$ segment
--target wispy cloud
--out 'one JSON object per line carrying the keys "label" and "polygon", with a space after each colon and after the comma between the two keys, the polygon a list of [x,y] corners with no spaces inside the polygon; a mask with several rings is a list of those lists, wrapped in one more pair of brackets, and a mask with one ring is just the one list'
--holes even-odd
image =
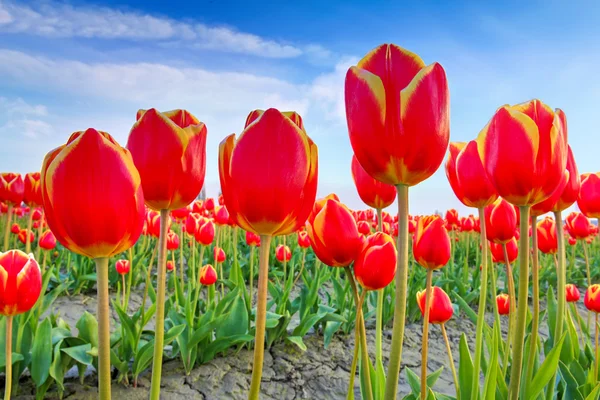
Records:
{"label": "wispy cloud", "polygon": [[178,42],[189,47],[233,53],[237,53],[270,58],[293,58],[305,56],[311,59],[328,59],[332,56],[330,51],[317,44],[296,45],[266,38],[253,34],[239,31],[229,26],[211,26],[193,21],[181,21],[166,17],[153,15],[132,11],[122,11],[114,8],[85,6],[81,7],[54,1],[47,1],[35,6],[27,5],[17,2],[0,0],[0,32],[33,35],[51,38],[66,38],[64,37],[132,40],[137,41]]}
{"label": "wispy cloud", "polygon": [[24,136],[28,138],[37,138],[41,136],[50,136],[53,132],[52,125],[44,120],[48,115],[48,111],[46,106],[39,104],[30,104],[21,98],[11,99],[4,97],[0,97],[0,134],[3,138],[18,137]]}

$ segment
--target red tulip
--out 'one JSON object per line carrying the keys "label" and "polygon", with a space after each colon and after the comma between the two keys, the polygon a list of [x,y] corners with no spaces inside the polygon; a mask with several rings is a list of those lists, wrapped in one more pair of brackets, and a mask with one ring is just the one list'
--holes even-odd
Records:
{"label": "red tulip", "polygon": [[7,204],[11,204],[14,206],[20,205],[23,200],[24,194],[24,183],[22,178],[20,174],[12,173],[2,173],[0,176],[0,200]]}
{"label": "red tulip", "polygon": [[206,141],[207,131],[206,126],[186,110],[177,110],[161,113],[154,109],[137,111],[137,121],[133,126],[129,135],[127,147],[131,152],[132,157],[141,177],[145,200],[147,205],[156,210],[167,209],[171,210],[185,207],[195,200],[204,183],[206,160]]}
{"label": "red tulip", "polygon": [[551,196],[566,178],[567,147],[566,124],[563,111],[559,110],[554,111],[538,99],[513,106],[504,106],[498,109],[491,120],[482,131],[477,139],[480,153],[489,178],[501,197],[512,204],[520,206],[529,206],[542,202]]}
{"label": "red tulip", "polygon": [[600,218],[600,173],[590,173],[581,175],[581,186],[577,203],[579,208],[583,214],[589,218]]}
{"label": "red tulip", "polygon": [[298,233],[298,243],[299,247],[304,248],[306,248],[305,249],[310,247],[310,240],[307,232],[303,231]]}
{"label": "red tulip", "polygon": [[[154,237],[158,238],[160,235],[160,214],[152,210],[147,213],[146,221],[147,223],[148,233]],[[170,229],[170,219],[167,224],[168,224],[168,229]]]}
{"label": "red tulip", "polygon": [[558,249],[558,245],[556,229],[556,225],[554,219],[546,217],[537,224],[538,244],[538,249],[542,252],[546,254],[556,254]]}
{"label": "red tulip", "polygon": [[367,235],[371,233],[371,228],[367,222],[365,221],[359,221],[357,224],[358,232],[364,235]]}
{"label": "red tulip", "polygon": [[167,250],[172,251],[173,251],[179,248],[180,242],[179,236],[174,232],[170,230],[167,234]]}
{"label": "red tulip", "polygon": [[144,222],[144,200],[139,175],[127,150],[119,146],[108,133],[88,129],[87,131],[74,133],[66,144],[47,154],[42,167],[42,192],[44,203],[44,210],[49,227],[60,242],[71,251],[93,258],[109,257],[123,252],[133,246],[141,234]]}
{"label": "red tulip", "polygon": [[12,316],[29,311],[36,303],[40,295],[42,286],[42,280],[40,268],[32,255],[27,256],[25,253],[19,250],[11,250],[4,253],[0,253],[0,291],[0,315],[7,316]]}
{"label": "red tulip", "polygon": [[215,284],[217,280],[217,274],[215,270],[211,264],[207,264],[202,267],[200,271],[199,281],[201,285],[209,286]]}
{"label": "red tulip", "polygon": [[462,217],[461,220],[461,230],[464,232],[471,232],[475,230],[475,218],[471,215],[467,216],[469,217]]}
{"label": "red tulip", "polygon": [[566,287],[566,301],[569,302],[575,302],[579,301],[580,297],[580,293],[578,288],[573,284],[567,284]]}
{"label": "red tulip", "polygon": [[248,246],[252,246],[259,247],[260,245],[260,236],[249,231],[247,231],[246,234],[246,242]]}
{"label": "red tulip", "polygon": [[413,237],[413,254],[416,260],[422,267],[430,269],[438,269],[446,265],[449,260],[451,255],[450,238],[444,226],[443,220],[438,215],[421,217],[418,222],[416,231]]}
{"label": "red tulip", "polygon": [[219,247],[215,247],[213,253],[215,259],[218,264],[223,263],[226,259],[226,255],[223,249]]}
{"label": "red tulip", "polygon": [[125,275],[129,273],[130,271],[130,264],[129,260],[128,260],[121,259],[116,262],[115,267],[117,272],[121,275]]}
{"label": "red tulip", "polygon": [[362,240],[358,230],[357,225],[349,210],[333,196],[330,195],[325,201],[321,200],[315,203],[313,211],[309,217],[307,225],[307,230],[311,245],[317,257],[325,264],[334,267],[344,267],[350,265],[360,253],[362,248]]}
{"label": "red tulip", "polygon": [[182,207],[177,209],[171,210],[171,216],[180,222],[186,220],[191,211],[190,208],[186,207]]}
{"label": "red tulip", "polygon": [[590,222],[586,216],[581,213],[572,212],[566,217],[565,222],[565,226],[566,230],[572,238],[577,239],[584,239],[591,235],[592,226]]}
{"label": "red tulip", "polygon": [[34,221],[38,221],[42,219],[43,215],[43,213],[41,209],[37,208],[33,210],[32,219]]}
{"label": "red tulip", "polygon": [[[453,307],[450,299],[446,292],[441,288],[433,285],[431,293],[429,319],[429,323],[436,324],[444,324],[453,316]],[[423,317],[425,315],[426,299],[426,290],[418,291],[416,296],[418,305]]]}
{"label": "red tulip", "polygon": [[449,209],[446,213],[445,218],[446,223],[451,227],[451,230],[456,230],[460,228],[460,221],[459,216],[457,210],[453,209]]}
{"label": "red tulip", "polygon": [[205,246],[209,245],[213,242],[215,235],[215,228],[214,224],[211,220],[207,219],[202,225],[200,225],[196,233],[195,238],[197,242]]}
{"label": "red tulip", "polygon": [[577,244],[577,240],[572,237],[569,237],[568,240],[569,245],[574,246]]}
{"label": "red tulip", "polygon": [[508,295],[503,293],[502,293],[498,295],[497,294],[496,300],[497,304],[498,312],[501,315],[508,315],[510,312],[510,299]]}
{"label": "red tulip", "polygon": [[459,200],[468,207],[480,208],[485,207],[493,203],[498,197],[496,190],[488,178],[486,172],[482,163],[476,141],[472,141],[468,143],[458,142],[450,142],[449,151],[449,156],[446,163],[446,174],[452,189]]}
{"label": "red tulip", "polygon": [[11,233],[18,235],[20,233],[21,229],[21,228],[18,223],[13,223],[11,227]]}
{"label": "red tulip", "polygon": [[35,235],[33,231],[25,229],[23,229],[18,233],[18,237],[19,241],[23,244],[27,244],[27,237],[29,234],[29,243],[33,243],[35,240]]}
{"label": "red tulip", "polygon": [[346,114],[350,139],[356,158],[368,174],[379,181],[389,184],[413,186],[431,176],[441,164],[449,141],[449,94],[445,71],[438,62],[426,67],[422,60],[415,54],[392,44],[386,44],[375,48],[346,73],[345,94]]}
{"label": "red tulip", "polygon": [[220,180],[225,203],[232,219],[243,229],[262,235],[284,235],[296,231],[304,224],[313,205],[316,194],[318,165],[317,154],[317,147],[307,135],[302,126],[300,117],[295,113],[282,113],[274,109],[269,109],[256,118],[244,131],[236,141],[235,135],[230,135],[220,144],[219,163]]}
{"label": "red tulip", "polygon": [[187,215],[185,224],[186,232],[187,234],[191,236],[195,236],[199,228],[203,222],[203,219],[201,215],[195,212],[192,212]]}
{"label": "red tulip", "polygon": [[173,271],[175,268],[175,264],[172,262],[174,261],[168,260],[166,264],[166,267],[167,271]]}
{"label": "red tulip", "polygon": [[[503,244],[498,243],[490,242],[490,248],[492,255],[492,259],[494,263],[506,263],[506,260],[504,254]],[[509,263],[513,263],[517,259],[518,255],[518,246],[517,239],[513,237],[511,240],[506,243],[508,260]]]}
{"label": "red tulip", "polygon": [[584,304],[587,309],[596,313],[600,313],[600,284],[594,284],[587,288],[584,299]]}
{"label": "red tulip", "polygon": [[51,230],[45,230],[40,237],[38,244],[42,249],[47,250],[52,250],[55,248],[57,244],[56,239],[54,235]]}
{"label": "red tulip", "polygon": [[279,262],[290,261],[291,259],[291,252],[288,246],[279,245],[276,249],[276,257]]}
{"label": "red tulip", "polygon": [[41,190],[41,175],[38,171],[34,173],[29,173],[25,175],[24,184],[24,201],[27,205],[31,207],[42,206],[43,202]]}
{"label": "red tulip", "polygon": [[517,217],[514,206],[513,206],[505,200],[499,197],[494,203],[485,208],[486,230],[487,239],[495,243],[507,243],[513,238],[517,227]]}
{"label": "red tulip", "polygon": [[204,203],[204,208],[209,211],[212,212],[214,211],[215,207],[215,203],[213,198],[207,198]]}
{"label": "red tulip", "polygon": [[354,264],[354,272],[357,280],[362,287],[367,290],[377,290],[382,289],[388,285],[394,278],[397,266],[397,251],[393,239],[387,234],[380,232],[376,232],[368,237],[364,246]]}
{"label": "red tulip", "polygon": [[392,185],[386,184],[376,180],[369,175],[362,167],[354,155],[353,154],[351,165],[352,178],[362,201],[369,206],[376,209],[382,209],[387,207],[393,203],[396,198],[396,188]]}
{"label": "red tulip", "polygon": [[228,224],[230,215],[225,206],[219,206],[215,208],[214,219],[215,223],[219,226],[223,226]]}

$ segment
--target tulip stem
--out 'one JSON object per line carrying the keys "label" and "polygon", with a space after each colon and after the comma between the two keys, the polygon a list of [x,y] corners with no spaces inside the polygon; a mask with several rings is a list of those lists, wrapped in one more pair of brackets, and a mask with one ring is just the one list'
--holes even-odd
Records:
{"label": "tulip stem", "polygon": [[252,377],[250,390],[248,400],[255,400],[259,399],[261,381],[264,357],[265,336],[267,295],[268,275],[269,253],[272,236],[268,235],[261,235],[261,244],[259,256],[259,271],[258,296],[255,326],[255,343],[253,367]]}
{"label": "tulip stem", "polygon": [[510,377],[509,394],[509,399],[514,400],[518,400],[520,388],[523,356],[523,351],[528,305],[529,269],[529,234],[528,236],[529,224],[530,206],[520,206],[520,227],[519,250],[519,291],[517,309],[517,318],[513,337],[512,362]]}
{"label": "tulip stem", "polygon": [[[485,322],[485,314],[487,298],[487,290],[488,280],[487,276],[488,272],[488,257],[487,250],[488,246],[486,234],[486,224],[482,222],[480,232],[480,239],[482,251],[482,258],[481,262],[482,266],[482,270],[480,284],[479,307],[476,331],[476,340],[474,364],[474,374],[472,384],[472,399],[476,400],[479,396],[479,386],[480,370],[483,347],[483,330]],[[484,208],[482,207],[478,209],[480,221],[485,221]]]}
{"label": "tulip stem", "polygon": [[203,265],[202,265],[205,247],[204,245],[201,245],[200,250],[198,269],[197,276],[198,274],[197,281],[195,281],[195,295],[193,309],[193,314],[195,317],[196,309],[198,304],[199,294],[201,289],[201,285],[199,281],[200,277],[200,271]]}
{"label": "tulip stem", "polygon": [[[184,272],[183,263],[184,242],[184,240],[183,229],[181,223],[179,227],[180,227],[179,238],[180,239],[179,252],[180,273],[181,277],[181,286],[183,289],[184,285],[184,275],[183,270]],[[189,265],[190,263],[188,261],[188,271],[189,269]]]}
{"label": "tulip stem", "polygon": [[292,285],[292,289],[293,288],[301,277],[303,272],[304,272],[305,263],[306,253],[307,249],[305,247],[303,250],[303,254],[302,259],[301,268]]}
{"label": "tulip stem", "polygon": [[30,254],[31,252],[31,235],[32,231],[33,213],[34,209],[30,208],[29,216],[27,225],[26,244],[26,254]]}
{"label": "tulip stem", "polygon": [[421,358],[422,356],[421,369],[421,400],[425,400],[428,394],[427,387],[427,368],[428,346],[429,323],[432,289],[432,282],[433,270],[428,267],[427,272],[426,285],[424,318],[423,323],[422,345]]}
{"label": "tulip stem", "polygon": [[[155,246],[153,250],[147,270],[146,279],[143,298],[141,306],[142,313],[141,316],[142,321],[144,321],[144,317],[147,297],[149,289],[149,285],[151,284],[151,276],[153,265],[153,264],[156,254],[158,246]],[[141,329],[140,331],[140,337],[141,335]]]}
{"label": "tulip stem", "polygon": [[516,312],[516,294],[513,275],[512,268],[509,258],[506,244],[503,244],[503,249],[507,278],[507,282],[509,297],[509,306],[508,327],[506,345],[506,349],[504,357],[503,371],[505,376],[507,371],[509,359],[510,349],[513,342],[513,332],[515,324]]}
{"label": "tulip stem", "polygon": [[586,336],[582,327],[582,322],[578,310],[576,302],[571,304],[572,310],[572,312],[574,312],[581,334],[582,344],[582,348],[584,348],[585,350]]}
{"label": "tulip stem", "polygon": [[360,325],[360,335],[361,341],[360,345],[361,351],[361,357],[362,367],[364,375],[365,385],[364,391],[366,395],[366,400],[373,400],[371,377],[370,371],[371,369],[371,364],[368,352],[366,333],[363,314],[362,311],[363,306],[365,297],[367,293],[367,290],[363,290],[359,300],[357,311],[357,319],[356,323]]}
{"label": "tulip stem", "polygon": [[[592,285],[591,278],[590,265],[588,253],[587,248],[587,244],[585,240],[583,240],[582,243],[586,268],[587,278],[588,288]],[[591,313],[592,312],[588,311],[587,316],[587,324],[588,332],[590,332],[591,318]]]}
{"label": "tulip stem", "polygon": [[[356,314],[355,329],[355,343],[354,354],[350,374],[350,378],[349,391],[347,397],[349,399],[354,398],[353,394],[354,382],[356,371],[358,355],[360,343],[360,334],[359,313],[357,308]],[[344,269],[347,275],[351,290],[354,300],[355,306],[358,307],[359,299],[358,291],[354,277],[352,271],[348,265]],[[352,392],[352,396],[350,395]]]}
{"label": "tulip stem", "polygon": [[460,393],[459,387],[459,383],[457,375],[453,357],[451,349],[451,347],[447,334],[445,326],[445,323],[442,323],[441,326],[442,334],[445,342],[448,355],[449,359],[450,366],[452,373],[454,381],[455,387],[455,391],[457,394]]}
{"label": "tulip stem", "polygon": [[532,242],[532,247],[531,251],[532,255],[532,309],[533,307],[531,326],[529,355],[526,373],[526,386],[529,386],[529,384],[533,375],[533,371],[537,357],[537,352],[539,321],[539,314],[540,310],[539,303],[539,258],[538,245],[537,222],[537,216],[531,216]]}
{"label": "tulip stem", "polygon": [[468,284],[469,274],[469,262],[468,264],[469,258],[470,240],[470,236],[471,236],[470,232],[466,232],[466,249],[464,262],[463,269],[463,282],[464,284]]}
{"label": "tulip stem", "polygon": [[109,259],[105,257],[95,259],[97,278],[97,285],[98,301],[97,306],[98,328],[98,370],[99,399],[104,400],[109,400],[111,397],[111,375],[110,352],[110,332],[109,309],[109,284],[108,279]]}
{"label": "tulip stem", "polygon": [[595,313],[595,369],[594,382],[598,382],[599,364],[600,359],[599,346],[599,334],[598,317],[598,313]]}
{"label": "tulip stem", "polygon": [[124,309],[127,313],[128,309],[132,284],[133,284],[134,264],[133,247],[132,247],[128,249],[128,258],[130,266],[130,269],[128,273],[127,280],[126,301],[125,299]]}
{"label": "tulip stem", "polygon": [[6,318],[6,327],[5,350],[5,355],[6,359],[5,368],[5,390],[4,399],[7,400],[11,399],[12,381],[12,336],[13,316],[9,314]]}
{"label": "tulip stem", "polygon": [[250,299],[250,308],[252,308],[253,298],[253,294],[254,274],[254,263],[255,255],[254,257],[255,250],[255,246],[251,246],[250,255],[249,285]]}
{"label": "tulip stem", "polygon": [[6,219],[6,223],[5,230],[3,251],[5,252],[8,251],[9,247],[9,241],[11,229],[12,216],[13,210],[13,206],[12,204],[8,204],[7,214]]}
{"label": "tulip stem", "polygon": [[39,260],[40,256],[41,249],[40,244],[40,239],[43,232],[44,218],[43,214],[42,216],[38,222],[38,235],[37,233],[38,240],[36,252],[36,260]]}
{"label": "tulip stem", "polygon": [[157,286],[156,311],[155,334],[155,338],[151,385],[150,400],[159,400],[164,342],[164,321],[165,305],[166,283],[166,268],[167,256],[166,239],[168,226],[169,210],[164,209],[160,211],[160,231],[158,247]]}
{"label": "tulip stem", "polygon": [[122,282],[122,294],[123,298],[122,299],[122,306],[125,311],[126,311],[126,285],[125,274],[121,274]]}
{"label": "tulip stem", "polygon": [[[385,294],[384,292],[384,288],[377,291],[377,299],[376,322],[376,334],[375,338],[376,346],[376,374],[379,375],[381,371],[384,371],[383,365],[382,350],[382,336],[383,314],[383,306]],[[378,232],[382,232],[383,223],[382,218],[382,211],[380,207],[376,209],[378,221]],[[377,383],[379,386],[380,379],[377,379]]]}
{"label": "tulip stem", "polygon": [[393,325],[391,349],[385,388],[384,400],[395,400],[397,393],[402,354],[406,314],[406,304],[408,273],[408,241],[409,237],[408,228],[408,209],[409,205],[408,186],[401,185],[397,185],[398,204],[398,211],[397,268],[395,276],[396,287],[395,292],[394,320]]}

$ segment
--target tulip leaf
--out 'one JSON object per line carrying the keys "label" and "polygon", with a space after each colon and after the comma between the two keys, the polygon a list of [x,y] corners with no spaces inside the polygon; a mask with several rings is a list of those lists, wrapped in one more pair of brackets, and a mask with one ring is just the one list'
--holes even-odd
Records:
{"label": "tulip leaf", "polygon": [[474,311],[463,298],[459,295],[455,293],[454,292],[454,296],[459,306],[465,313],[470,320],[475,324],[477,323],[478,317],[476,313]]}
{"label": "tulip leaf", "polygon": [[32,359],[30,369],[30,371],[32,378],[36,384],[36,387],[40,387],[48,379],[50,366],[52,362],[52,329],[50,319],[45,319],[38,327],[34,341],[32,351]]}
{"label": "tulip leaf", "polygon": [[76,329],[77,327],[79,333],[78,336],[84,340],[92,345],[92,347],[98,347],[98,323],[96,319],[93,315],[86,311],[85,312],[76,324]]}
{"label": "tulip leaf", "polygon": [[566,398],[569,398],[575,400],[584,400],[583,396],[579,390],[579,386],[575,378],[569,369],[566,364],[559,360],[559,365],[560,373],[562,378],[565,383],[565,394]]}
{"label": "tulip leaf", "polygon": [[248,318],[249,320],[247,309],[243,298],[240,292],[238,290],[238,295],[233,299],[230,311],[227,314],[227,316],[217,331],[217,337],[221,338],[247,334],[248,324]]}
{"label": "tulip leaf", "polygon": [[87,344],[73,347],[63,348],[62,347],[61,351],[69,356],[79,363],[86,365],[92,365],[93,357],[88,353],[92,348],[91,344]]}
{"label": "tulip leaf", "polygon": [[307,350],[307,348],[303,341],[302,337],[298,336],[289,336],[284,339],[288,342],[289,342],[296,345],[300,350],[305,351]]}
{"label": "tulip leaf", "polygon": [[474,379],[473,366],[473,361],[468,346],[466,335],[463,333],[460,338],[459,347],[460,358],[459,363],[459,379],[460,399],[471,399],[472,387],[472,380]]}
{"label": "tulip leaf", "polygon": [[559,365],[561,350],[566,337],[566,331],[547,356],[535,375],[528,387],[527,400],[535,400],[539,394],[543,391],[544,387],[551,381]]}
{"label": "tulip leaf", "polygon": [[598,384],[586,398],[585,400],[595,400],[599,398],[600,396],[600,384]]}
{"label": "tulip leaf", "polygon": [[490,360],[489,367],[485,375],[485,379],[483,397],[485,399],[491,399],[496,397],[496,391],[498,366],[498,362],[495,361],[499,359],[498,358],[500,337],[500,332],[498,324],[494,324],[492,339],[491,338],[492,347],[489,360]]}
{"label": "tulip leaf", "polygon": [[329,345],[330,344],[334,334],[339,330],[342,324],[341,322],[331,321],[329,321],[325,324],[325,328],[323,333],[324,337],[324,348],[327,349]]}

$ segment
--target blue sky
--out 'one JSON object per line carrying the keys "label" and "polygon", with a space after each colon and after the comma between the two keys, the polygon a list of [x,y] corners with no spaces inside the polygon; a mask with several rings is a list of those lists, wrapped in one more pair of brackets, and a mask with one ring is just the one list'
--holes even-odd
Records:
{"label": "blue sky", "polygon": [[[600,170],[600,137],[597,119],[600,102],[600,25],[600,2],[584,1],[504,2],[495,6],[486,2],[421,2],[408,4],[392,1],[351,1],[251,2],[214,0],[193,2],[174,0],[168,2],[128,1],[36,1],[0,0],[0,171],[30,172],[39,169],[45,152],[65,142],[71,132],[91,127],[107,131],[124,144],[138,108],[186,108],[208,125],[206,180],[209,196],[218,193],[217,144],[231,132],[239,133],[249,110],[270,107],[297,111],[303,116],[308,133],[320,148],[319,196],[334,191],[352,208],[362,207],[350,176],[351,149],[347,135],[343,101],[343,82],[346,69],[379,43],[392,42],[419,54],[427,64],[439,61],[447,71],[451,94],[451,141],[472,140],[501,104],[521,102],[535,97],[566,112],[569,124],[569,139],[581,172]],[[453,196],[442,167],[433,177],[411,190],[411,213],[428,213],[452,207],[467,211]]]}

